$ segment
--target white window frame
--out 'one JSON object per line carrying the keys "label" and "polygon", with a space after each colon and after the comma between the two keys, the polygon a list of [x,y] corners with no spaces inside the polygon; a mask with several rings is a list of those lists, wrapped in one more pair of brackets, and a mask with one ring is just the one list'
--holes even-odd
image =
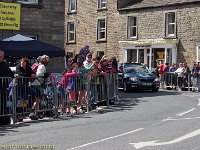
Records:
{"label": "white window frame", "polygon": [[[174,12],[168,12],[166,13],[165,14],[165,36],[168,37],[176,37],[176,13]],[[169,26],[174,26],[174,33],[173,34],[169,34]],[[169,15],[170,15],[173,14],[174,16],[174,21],[171,23],[169,23]]]}
{"label": "white window frame", "polygon": [[16,2],[29,5],[29,4],[32,5],[38,5],[38,0],[16,0]]}
{"label": "white window frame", "polygon": [[[106,18],[99,18],[97,22],[97,40],[100,41],[105,41],[107,38],[107,33],[106,35],[107,31],[107,23]],[[103,20],[105,23],[105,28],[100,28],[100,25]],[[99,33],[104,33],[104,38],[100,37],[102,35]]]}
{"label": "white window frame", "polygon": [[[76,41],[75,38],[75,32],[76,34],[75,29],[75,23],[73,22],[67,22],[67,42],[70,43],[74,43]],[[73,24],[74,26],[73,30],[70,30],[70,25]],[[70,34],[73,34],[73,40],[69,38],[71,37]]]}
{"label": "white window frame", "polygon": [[[137,37],[137,17],[133,16],[128,16],[128,38],[130,39],[134,39],[132,38],[136,39]],[[131,32],[135,29],[136,32],[135,35],[130,35],[134,32]],[[131,24],[132,23],[134,24]]]}
{"label": "white window frame", "polygon": [[107,0],[98,0],[98,9],[106,9],[107,7]]}
{"label": "white window frame", "polygon": [[[77,11],[77,0],[69,0],[68,3],[68,12],[72,13]],[[72,5],[74,4],[74,9],[72,9]]]}
{"label": "white window frame", "polygon": [[199,58],[200,50],[200,42],[196,47],[196,62],[200,62],[200,56]]}

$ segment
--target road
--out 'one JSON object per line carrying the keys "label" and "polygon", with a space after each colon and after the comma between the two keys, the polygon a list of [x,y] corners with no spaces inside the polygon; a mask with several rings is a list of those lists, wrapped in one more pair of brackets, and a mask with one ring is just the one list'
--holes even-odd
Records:
{"label": "road", "polygon": [[[48,119],[36,121],[27,121],[26,122],[8,126],[0,127],[0,149],[12,148],[13,149],[17,147],[22,149],[45,149],[68,150],[80,149],[81,150],[137,150],[135,149],[144,150],[200,150],[200,93],[177,92],[173,91],[160,91],[156,93],[149,92],[129,93],[124,93],[120,92],[120,97],[122,100],[121,106],[112,107],[108,109],[103,109],[98,112],[91,113],[82,115],[78,117],[68,118],[64,117],[61,119]],[[135,103],[137,98],[138,102]]]}

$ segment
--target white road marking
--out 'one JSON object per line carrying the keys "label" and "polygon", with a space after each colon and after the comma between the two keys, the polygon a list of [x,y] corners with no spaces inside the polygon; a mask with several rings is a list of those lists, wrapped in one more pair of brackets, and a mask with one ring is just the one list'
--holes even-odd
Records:
{"label": "white road marking", "polygon": [[125,133],[111,137],[110,137],[96,141],[81,145],[81,146],[76,147],[68,149],[66,150],[72,150],[81,148],[94,144],[106,141],[112,139],[124,136],[138,131],[143,130],[143,128],[141,128]]}
{"label": "white road marking", "polygon": [[81,148],[94,144],[106,141],[112,139],[116,138],[129,134],[139,131],[144,129],[145,128],[141,128],[128,132],[118,135],[114,136],[99,140],[100,141],[96,141],[81,145],[80,146],[68,149],[66,150],[72,150]]}
{"label": "white road marking", "polygon": [[199,102],[197,106],[200,106],[200,99],[198,99]]}
{"label": "white road marking", "polygon": [[161,120],[163,121],[167,121],[171,120],[172,117],[168,117],[168,118]]}
{"label": "white road marking", "polygon": [[195,110],[197,108],[193,108],[189,110],[178,114],[175,115],[177,116],[182,116],[191,112]]}
{"label": "white road marking", "polygon": [[196,119],[200,119],[200,117],[188,118],[183,118],[177,119],[169,117],[169,118],[161,120],[164,121],[170,121],[183,120],[189,120]]}
{"label": "white road marking", "polygon": [[[187,111],[176,114],[176,116],[180,116],[179,117],[189,113],[195,110],[197,108],[193,108]],[[172,117],[168,117],[168,118],[161,120],[163,121],[176,120],[182,120],[180,119],[172,119]]]}
{"label": "white road marking", "polygon": [[145,147],[153,146],[168,145],[180,142],[192,137],[194,137],[200,134],[200,129],[197,130],[183,136],[168,142],[155,143],[159,141],[160,140],[154,141],[141,142],[137,143],[128,143],[132,145],[137,149],[139,149]]}

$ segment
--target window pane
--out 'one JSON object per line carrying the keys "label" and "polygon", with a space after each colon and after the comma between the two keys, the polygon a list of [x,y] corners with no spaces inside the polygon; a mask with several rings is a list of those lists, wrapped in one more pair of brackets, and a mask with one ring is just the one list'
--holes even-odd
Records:
{"label": "window pane", "polygon": [[134,23],[133,21],[133,26],[136,26],[136,17],[133,17]]}
{"label": "window pane", "polygon": [[100,39],[104,39],[105,37],[105,32],[100,32]]}
{"label": "window pane", "polygon": [[128,26],[129,24],[128,28],[128,32],[129,30],[128,37],[130,38],[138,36],[137,35],[137,24],[136,19],[138,18],[134,17],[129,17],[129,21]]}
{"label": "window pane", "polygon": [[74,25],[75,24],[71,23],[69,25],[69,31],[74,31]]}
{"label": "window pane", "polygon": [[139,63],[144,63],[144,50],[142,49],[140,50],[139,51],[139,58],[138,59]]}
{"label": "window pane", "polygon": [[102,20],[100,22],[100,28],[105,28],[105,22],[106,21]]}
{"label": "window pane", "polygon": [[99,0],[99,8],[106,8],[107,0]]}
{"label": "window pane", "polygon": [[69,36],[69,41],[74,41],[74,33],[70,33]]}
{"label": "window pane", "polygon": [[170,13],[169,15],[168,13],[168,23],[175,23],[175,14],[174,13]]}
{"label": "window pane", "polygon": [[132,50],[134,49],[130,50],[127,50],[127,61],[131,63],[132,62],[137,62],[137,50],[136,49]]}
{"label": "window pane", "polygon": [[169,25],[168,28],[168,34],[174,34],[175,32],[175,25]]}
{"label": "window pane", "polygon": [[133,26],[134,26],[134,18],[133,17],[130,17],[129,21],[130,19],[129,25],[130,23],[130,27]]}
{"label": "window pane", "polygon": [[75,41],[75,28],[74,23],[70,22],[68,24],[68,41]]}
{"label": "window pane", "polygon": [[106,24],[105,19],[103,19],[105,20],[101,19],[97,21],[99,22],[98,25],[98,39],[105,39],[106,37]]}
{"label": "window pane", "polygon": [[69,3],[69,11],[75,11],[76,9],[76,0],[70,0]]}
{"label": "window pane", "polygon": [[134,28],[131,28],[130,33],[130,37],[135,37],[136,35],[136,27],[132,27]]}
{"label": "window pane", "polygon": [[71,10],[75,10],[75,3],[71,3]]}
{"label": "window pane", "polygon": [[106,7],[106,3],[101,3],[101,8],[105,8]]}

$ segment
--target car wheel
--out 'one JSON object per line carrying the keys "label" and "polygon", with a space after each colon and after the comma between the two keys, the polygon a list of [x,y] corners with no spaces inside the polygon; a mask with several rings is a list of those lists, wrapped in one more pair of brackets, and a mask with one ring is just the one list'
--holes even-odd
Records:
{"label": "car wheel", "polygon": [[123,84],[123,90],[124,92],[128,92],[129,90],[127,86],[127,83],[125,81]]}
{"label": "car wheel", "polygon": [[154,92],[158,92],[158,87],[157,89],[153,89],[152,91]]}

